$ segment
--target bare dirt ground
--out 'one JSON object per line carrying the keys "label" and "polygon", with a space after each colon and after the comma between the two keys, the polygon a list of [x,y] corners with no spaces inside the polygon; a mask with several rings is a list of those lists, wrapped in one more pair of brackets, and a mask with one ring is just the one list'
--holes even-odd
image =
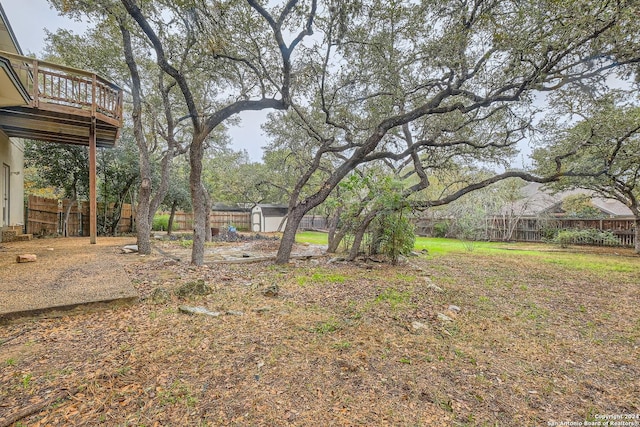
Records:
{"label": "bare dirt ground", "polygon": [[[606,258],[601,269],[580,268],[521,255],[452,254],[431,259],[419,257],[397,267],[376,263],[348,264],[317,258],[278,267],[268,262],[192,267],[178,254],[184,249],[176,243],[161,243],[162,256],[134,257],[124,266],[143,300],[134,306],[56,318],[25,321],[0,327],[0,425],[44,426],[49,425],[223,425],[290,426],[327,425],[539,426],[554,422],[580,422],[602,420],[605,415],[640,414],[640,258],[636,268],[608,268]],[[173,291],[201,279],[213,289],[209,295],[178,297]],[[184,314],[177,308],[183,305],[200,306],[221,314],[217,317]],[[256,249],[267,252],[276,243],[258,242]],[[277,295],[264,293],[277,285]]]}
{"label": "bare dirt ground", "polygon": [[[131,280],[122,265],[129,263],[133,259],[120,256],[120,248],[126,244],[135,243],[135,238],[124,238],[99,238],[96,245],[91,245],[88,238],[51,238],[23,242],[0,243],[0,318],[3,314],[57,307],[69,307],[75,304],[137,297],[137,293],[131,284]],[[24,253],[37,255],[37,261],[28,263],[16,263],[16,257]]]}

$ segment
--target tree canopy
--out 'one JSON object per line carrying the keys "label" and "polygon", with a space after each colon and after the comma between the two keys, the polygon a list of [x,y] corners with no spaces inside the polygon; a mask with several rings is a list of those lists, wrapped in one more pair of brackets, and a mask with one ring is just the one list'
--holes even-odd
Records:
{"label": "tree canopy", "polygon": [[580,105],[580,111],[576,110],[577,106],[571,103],[573,113],[580,116],[581,120],[553,130],[551,143],[537,149],[533,155],[538,169],[543,173],[554,166],[553,158],[562,157],[564,166],[579,173],[574,176],[566,176],[553,183],[553,187],[558,190],[581,188],[591,190],[602,197],[615,199],[626,205],[636,217],[636,251],[640,252],[639,230],[640,220],[640,163],[637,156],[640,151],[640,107],[630,104],[630,98],[626,96],[622,99],[618,96],[607,96],[603,98],[592,99],[590,103],[583,99]]}
{"label": "tree canopy", "polygon": [[[305,66],[296,77],[305,84],[293,92],[291,111],[272,114],[272,120],[286,122],[278,137],[287,141],[291,153],[308,153],[307,167],[295,185],[290,203],[290,217],[278,257],[278,262],[287,262],[297,219],[325,200],[343,178],[363,164],[381,161],[407,169],[418,179],[409,192],[418,193],[429,187],[432,171],[449,165],[482,162],[506,166],[516,152],[516,144],[532,136],[537,100],[545,94],[560,90],[575,91],[581,87],[602,85],[608,77],[632,72],[638,59],[635,25],[637,6],[634,2],[572,2],[458,1],[391,2],[371,1],[332,3],[317,21],[322,37],[305,51]],[[545,177],[510,170],[478,182],[438,199],[414,197],[411,205],[422,208],[447,203],[467,192],[512,176],[546,182],[574,172],[562,167],[561,156]],[[307,187],[315,181],[313,192]]]}
{"label": "tree canopy", "polygon": [[[542,176],[508,168],[519,143],[537,133],[535,122],[540,99],[558,93],[571,94],[586,90],[607,92],[609,80],[634,77],[640,59],[637,28],[638,4],[634,1],[604,1],[427,0],[419,2],[370,0],[293,0],[263,3],[256,0],[194,1],[144,0],[53,0],[65,12],[90,14],[101,22],[117,21],[123,34],[135,39],[133,52],[141,61],[153,61],[172,89],[172,107],[189,126],[190,187],[195,217],[193,264],[202,264],[207,194],[203,180],[203,155],[209,136],[243,110],[275,109],[265,128],[272,139],[268,157],[279,162],[292,178],[272,181],[289,195],[289,216],[277,262],[288,262],[296,230],[303,215],[323,203],[345,177],[367,164],[381,162],[413,184],[401,191],[409,206],[421,209],[448,203],[473,190],[513,176],[546,183],[564,176],[594,174],[567,166],[565,152],[554,156]],[[436,171],[480,163],[507,170],[437,197],[425,196]]]}

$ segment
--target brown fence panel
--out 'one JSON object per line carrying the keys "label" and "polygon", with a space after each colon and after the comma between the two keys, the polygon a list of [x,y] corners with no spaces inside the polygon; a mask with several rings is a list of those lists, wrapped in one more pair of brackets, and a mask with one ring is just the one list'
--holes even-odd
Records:
{"label": "brown fence panel", "polygon": [[[493,241],[501,241],[542,242],[558,230],[569,229],[577,230],[594,229],[601,231],[608,231],[615,235],[620,246],[633,247],[635,243],[635,218],[627,218],[585,219],[580,218],[526,217],[511,218],[497,217],[487,218],[486,225],[486,239]],[[432,236],[434,224],[445,221],[442,219],[419,218],[416,222],[416,228],[419,235]],[[447,218],[448,223],[455,223],[455,218]],[[608,244],[604,240],[595,244],[603,245]]]}
{"label": "brown fence panel", "polygon": [[234,226],[239,231],[250,231],[250,212],[239,212],[217,211],[212,211],[210,215],[210,222],[212,228],[224,229],[225,227]]}
{"label": "brown fence panel", "polygon": [[[58,234],[62,235],[64,231],[64,217],[71,201],[66,199],[61,201],[35,196],[29,196],[27,204],[27,233],[38,235],[53,235]],[[67,229],[67,236],[87,236],[89,233],[89,202],[76,203],[75,201],[71,207]],[[120,221],[118,229],[118,233],[127,233],[133,231],[134,216],[131,204],[124,204],[122,208]],[[103,214],[103,205],[98,205],[98,215]]]}
{"label": "brown fence panel", "polygon": [[326,217],[317,215],[305,215],[300,222],[299,229],[304,230],[327,230],[328,226]]}
{"label": "brown fence panel", "polygon": [[57,200],[34,196],[29,196],[28,200],[27,219],[27,233],[37,235],[50,235],[58,233],[59,221],[59,217],[58,213],[60,208]]}
{"label": "brown fence panel", "polygon": [[[212,211],[210,214],[210,223],[212,228],[223,229],[231,225],[236,227],[240,231],[248,231],[250,228],[250,213],[246,212]],[[189,213],[178,211],[174,215],[174,229],[182,231],[193,230],[193,213]],[[169,215],[169,212],[160,212],[161,215]]]}

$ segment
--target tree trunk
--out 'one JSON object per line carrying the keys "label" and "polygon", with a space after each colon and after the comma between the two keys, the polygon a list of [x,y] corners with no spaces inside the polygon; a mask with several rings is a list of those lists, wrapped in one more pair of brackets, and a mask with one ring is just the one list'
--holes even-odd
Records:
{"label": "tree trunk", "polygon": [[168,223],[168,227],[167,234],[170,235],[172,234],[173,225],[175,214],[177,209],[178,203],[175,199],[172,204],[169,218]]}
{"label": "tree trunk", "polygon": [[327,253],[336,253],[337,251],[339,246],[346,235],[347,234],[347,230],[348,229],[345,228],[338,230],[334,235],[329,241],[328,247],[327,249]]}
{"label": "tree trunk", "polygon": [[299,226],[304,216],[311,208],[305,209],[304,205],[297,205],[292,209],[290,209],[280,245],[276,257],[275,264],[285,264],[289,262],[293,246],[295,242],[295,236]]}
{"label": "tree trunk", "polygon": [[74,197],[70,200],[66,210],[63,222],[63,236],[65,237],[69,237],[68,227],[69,225],[69,221],[71,210],[74,204],[77,200],[77,197],[74,193]]}
{"label": "tree trunk", "polygon": [[211,199],[209,193],[205,190],[206,204],[205,227],[205,242],[212,242],[211,217],[211,205],[212,207]]}
{"label": "tree trunk", "polygon": [[359,250],[365,234],[370,224],[377,215],[378,211],[374,211],[368,213],[363,220],[361,224],[358,228],[354,236],[354,240],[349,254],[348,260],[351,261],[355,260],[359,252]]}
{"label": "tree trunk", "polygon": [[[151,188],[150,179],[146,178],[143,178],[140,185],[137,212],[137,237],[138,253],[141,254],[147,255],[151,254],[151,242],[150,237],[152,229],[152,223],[149,218],[150,206]],[[141,161],[145,158],[141,155]]]}
{"label": "tree trunk", "polygon": [[340,215],[344,207],[339,206],[334,213],[329,219],[328,224],[328,244],[327,253],[335,253],[341,241],[345,234],[344,230],[337,231],[338,223],[339,225]]}
{"label": "tree trunk", "polygon": [[136,62],[134,57],[132,44],[129,32],[124,25],[120,24],[121,34],[122,32],[125,59],[130,72],[132,88],[133,107],[132,114],[134,137],[139,150],[139,167],[140,181],[139,197],[136,220],[138,254],[149,255],[151,252],[151,242],[150,237],[152,225],[152,218],[150,218],[151,184],[151,173],[149,149],[144,134],[142,122],[142,106],[141,81]]}
{"label": "tree trunk", "polygon": [[190,155],[190,188],[192,200],[194,220],[193,241],[191,264],[198,266],[203,265],[204,261],[204,245],[206,238],[206,226],[207,206],[205,189],[201,181],[202,171],[202,161],[204,153],[203,140],[205,139],[199,135],[194,135],[189,151]]}
{"label": "tree trunk", "polygon": [[283,226],[286,222],[288,219],[288,213],[285,215],[284,215],[278,226],[277,231],[278,232],[280,232],[281,231]]}

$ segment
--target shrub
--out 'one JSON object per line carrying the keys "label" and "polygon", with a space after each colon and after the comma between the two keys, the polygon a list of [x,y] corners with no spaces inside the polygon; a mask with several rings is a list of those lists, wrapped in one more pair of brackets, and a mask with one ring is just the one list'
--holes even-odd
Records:
{"label": "shrub", "polygon": [[592,245],[596,244],[609,245],[615,245],[619,243],[617,237],[612,233],[608,231],[602,231],[594,229],[586,229],[582,230],[572,229],[568,229],[559,231],[552,242],[564,248],[571,244],[583,244]]}
{"label": "shrub", "polygon": [[438,222],[433,225],[433,237],[446,237],[449,230],[449,224],[446,222]]}
{"label": "shrub", "polygon": [[542,241],[546,243],[555,243],[555,239],[556,239],[560,231],[559,229],[551,226],[543,226],[540,231],[542,235]]}
{"label": "shrub", "polygon": [[[168,229],[168,224],[170,215],[166,214],[162,214],[160,215],[155,215],[153,221],[152,226],[152,230],[157,231],[167,231]],[[174,221],[173,227],[173,231],[177,231],[177,225]]]}
{"label": "shrub", "polygon": [[380,246],[382,253],[390,257],[393,264],[396,264],[400,255],[406,255],[410,254],[414,247],[416,238],[415,235],[414,227],[408,219],[402,216],[397,212],[381,218],[380,227]]}

